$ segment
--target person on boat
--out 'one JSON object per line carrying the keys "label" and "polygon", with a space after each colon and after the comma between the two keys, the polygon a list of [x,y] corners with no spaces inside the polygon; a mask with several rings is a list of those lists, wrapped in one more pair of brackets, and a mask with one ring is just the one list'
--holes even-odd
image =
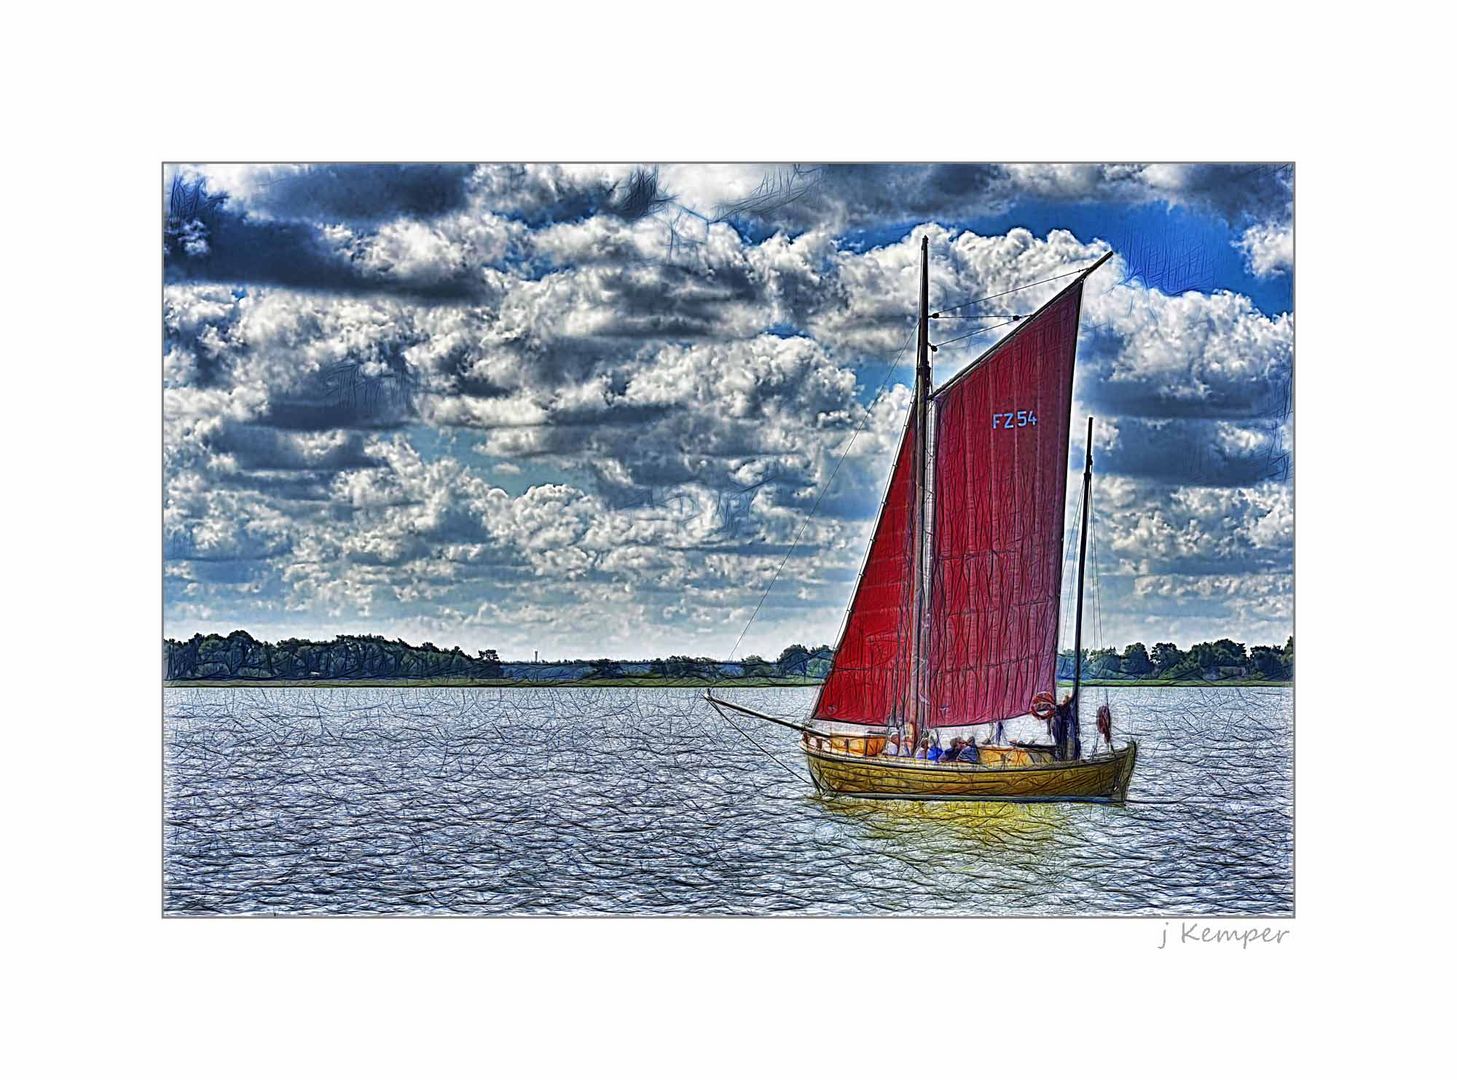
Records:
{"label": "person on boat", "polygon": [[1097,731],[1106,743],[1110,753],[1113,748],[1111,733],[1111,712],[1109,706],[1106,702],[1098,707],[1096,717]]}
{"label": "person on boat", "polygon": [[901,739],[898,732],[892,732],[888,737],[884,748],[882,752],[885,756],[897,757],[901,755]]}
{"label": "person on boat", "polygon": [[944,756],[944,752],[940,746],[936,742],[931,742],[928,735],[927,739],[928,743],[926,754],[926,759],[933,762],[940,761]]}
{"label": "person on boat", "polygon": [[950,748],[943,757],[942,762],[979,763],[979,754],[974,739],[970,740],[958,736],[952,739]]}
{"label": "person on boat", "polygon": [[931,740],[929,734],[923,735],[914,756],[918,759],[923,760],[929,759],[931,747]]}
{"label": "person on boat", "polygon": [[999,718],[995,723],[993,732],[992,743],[998,746],[1006,746],[1005,722]]}
{"label": "person on boat", "polygon": [[1075,703],[1071,694],[1067,694],[1056,708],[1051,720],[1051,734],[1054,747],[1053,754],[1054,759],[1060,761],[1078,760],[1081,756]]}

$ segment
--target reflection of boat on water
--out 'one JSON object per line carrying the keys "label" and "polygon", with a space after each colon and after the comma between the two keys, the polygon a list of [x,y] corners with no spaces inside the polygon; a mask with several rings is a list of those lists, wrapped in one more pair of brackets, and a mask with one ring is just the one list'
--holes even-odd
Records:
{"label": "reflection of boat on water", "polygon": [[825,811],[869,838],[905,841],[917,852],[949,845],[953,850],[1006,848],[1032,852],[1049,843],[1056,847],[1082,819],[1077,816],[1081,806],[1060,801],[883,799],[838,797],[825,800]]}
{"label": "reflection of boat on water", "polygon": [[[1109,720],[1104,753],[1083,754],[1078,722],[1083,598],[1092,468],[1092,419],[1088,421],[1077,578],[1073,691],[1062,707],[1055,704],[1064,509],[1075,353],[1083,282],[1108,256],[1101,258],[962,372],[935,390],[931,388],[927,241],[923,238],[915,393],[878,521],[831,666],[808,720],[798,724],[708,695],[711,704],[798,730],[815,787],[826,794],[885,799],[996,801],[1124,801],[1138,753],[1134,742],[1114,748]],[[976,730],[1030,713],[1049,721],[1054,745],[976,744]],[[954,754],[942,754],[942,736],[958,728],[973,738],[953,740]]]}

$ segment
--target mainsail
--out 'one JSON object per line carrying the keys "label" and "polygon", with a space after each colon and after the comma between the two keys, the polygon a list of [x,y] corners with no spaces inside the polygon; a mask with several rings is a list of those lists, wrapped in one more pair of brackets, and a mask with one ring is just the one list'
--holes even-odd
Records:
{"label": "mainsail", "polygon": [[1082,286],[1082,277],[966,370],[935,393],[934,487],[926,641],[928,656],[923,724],[934,727],[980,724],[1025,714],[1035,693],[1054,690],[1072,379]]}
{"label": "mainsail", "polygon": [[916,414],[913,409],[904,432],[881,512],[831,668],[821,688],[812,716],[823,720],[871,725],[888,724],[906,702],[913,659],[913,514],[915,503]]}
{"label": "mainsail", "polygon": [[[835,656],[811,716],[820,720],[891,726],[908,719],[925,728],[982,724],[1026,714],[1036,693],[1055,690],[1064,511],[1073,374],[1083,281],[1106,255],[959,375],[931,394],[926,289],[926,245],[923,240],[921,316],[915,398],[877,526]],[[930,535],[916,536],[929,500]]]}

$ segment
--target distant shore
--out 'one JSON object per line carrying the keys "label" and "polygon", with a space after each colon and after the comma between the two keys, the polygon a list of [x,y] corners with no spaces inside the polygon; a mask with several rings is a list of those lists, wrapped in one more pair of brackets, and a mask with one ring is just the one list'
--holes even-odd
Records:
{"label": "distant shore", "polygon": [[[762,688],[819,686],[822,680],[806,678],[680,679],[644,677],[629,678],[558,680],[492,680],[437,678],[407,679],[311,679],[307,680],[270,678],[196,679],[164,680],[166,688],[233,688],[256,687],[298,688],[339,688],[360,687],[383,688],[539,688],[550,689],[573,688]],[[1269,680],[1242,678],[1230,678],[1218,680],[1166,680],[1154,679],[1086,680],[1083,687],[1291,687],[1294,680]],[[1059,687],[1070,688],[1071,683],[1060,683]]]}
{"label": "distant shore", "polygon": [[[678,654],[650,659],[579,658],[504,660],[491,648],[468,654],[457,646],[445,650],[429,642],[416,645],[375,635],[339,635],[329,642],[294,638],[262,642],[241,629],[225,635],[197,633],[185,641],[164,638],[164,682],[176,686],[272,686],[287,687],[371,686],[518,687],[547,686],[620,687],[761,687],[817,685],[830,674],[836,651],[829,645],[789,644],[773,660],[752,653],[734,661]],[[1129,645],[1121,655],[1114,649],[1084,650],[1081,670],[1087,686],[1289,685],[1294,673],[1294,637],[1281,646],[1248,646],[1227,638],[1197,644],[1186,651],[1169,642]],[[1068,686],[1078,665],[1071,651],[1057,654],[1056,680]]]}

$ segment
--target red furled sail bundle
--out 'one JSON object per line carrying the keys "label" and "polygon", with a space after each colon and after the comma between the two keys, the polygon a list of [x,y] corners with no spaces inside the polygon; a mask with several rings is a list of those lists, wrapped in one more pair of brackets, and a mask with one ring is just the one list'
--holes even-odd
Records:
{"label": "red furled sail bundle", "polygon": [[880,516],[829,674],[822,686],[812,715],[822,720],[883,726],[902,714],[909,690],[914,651],[913,616],[915,473],[917,438],[914,409],[903,435]]}
{"label": "red furled sail bundle", "polygon": [[1072,379],[1082,286],[1081,279],[988,352],[976,365],[935,393],[933,510],[928,614],[925,631],[928,665],[923,709],[925,726],[942,727],[986,723],[1026,713],[1034,693],[1054,690]]}

